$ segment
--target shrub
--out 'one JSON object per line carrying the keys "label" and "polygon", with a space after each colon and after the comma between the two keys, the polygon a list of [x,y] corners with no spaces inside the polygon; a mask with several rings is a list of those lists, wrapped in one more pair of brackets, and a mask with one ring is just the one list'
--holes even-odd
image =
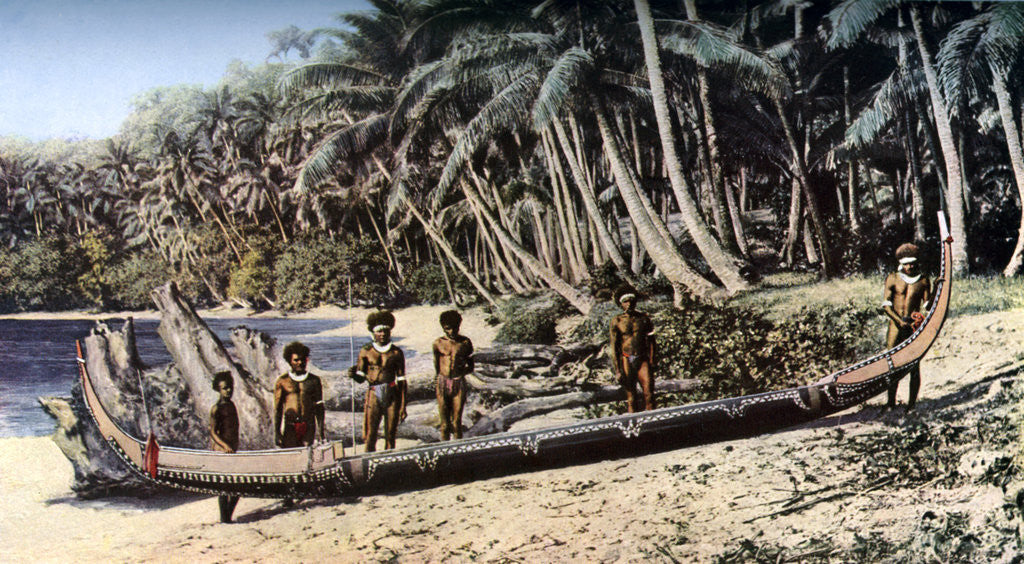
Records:
{"label": "shrub", "polygon": [[495,337],[494,342],[506,344],[554,344],[557,340],[556,324],[560,316],[564,314],[569,307],[568,302],[553,292],[546,292],[533,297],[512,297],[499,308],[497,315],[504,323]]}
{"label": "shrub", "polygon": [[409,270],[404,277],[404,287],[411,295],[415,302],[428,304],[442,304],[450,301],[441,267],[433,263]]}
{"label": "shrub", "polygon": [[867,329],[879,324],[877,309],[840,306],[804,308],[787,320],[773,323],[760,309],[722,308],[689,301],[682,310],[667,309],[654,315],[659,353],[659,372],[675,378],[698,378],[706,383],[692,400],[730,397],[807,384],[834,369],[838,363],[851,361],[869,346]]}
{"label": "shrub", "polygon": [[23,243],[14,249],[0,253],[0,305],[7,311],[46,310],[62,310],[75,308],[84,304],[78,285],[78,278],[85,270],[85,261],[65,237],[57,236],[48,236]]}
{"label": "shrub", "polygon": [[265,237],[251,237],[249,243],[252,248],[244,253],[240,264],[232,269],[229,278],[228,295],[249,301],[262,299],[273,295],[274,283],[274,259],[279,253],[279,246],[276,241]]}
{"label": "shrub", "polygon": [[352,276],[352,292],[353,298],[377,302],[387,293],[386,258],[374,242],[359,240],[347,235],[342,241],[334,241],[323,235],[313,234],[290,245],[274,263],[274,287],[279,307],[288,310],[312,308],[322,304],[346,302],[348,297],[348,280]]}
{"label": "shrub", "polygon": [[[128,310],[152,309],[153,305],[150,294],[153,289],[175,278],[171,269],[155,251],[147,249],[129,255],[111,267],[108,274],[109,290],[109,305],[114,308]],[[178,280],[179,287],[186,296],[193,300],[198,290],[195,280]]]}

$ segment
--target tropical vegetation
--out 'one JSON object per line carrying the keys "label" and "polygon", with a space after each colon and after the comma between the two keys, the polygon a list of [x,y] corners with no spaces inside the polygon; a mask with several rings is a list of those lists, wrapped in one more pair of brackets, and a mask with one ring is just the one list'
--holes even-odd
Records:
{"label": "tropical vegetation", "polygon": [[587,314],[620,281],[672,297],[674,305],[723,302],[757,287],[768,273],[809,271],[826,280],[888,269],[895,246],[913,240],[935,249],[937,210],[946,213],[954,239],[956,273],[1019,277],[1024,263],[1024,159],[1021,135],[1024,6],[1017,3],[942,3],[877,0],[728,2],[688,0],[372,0],[372,11],[340,15],[336,28],[307,31],[288,28],[273,34],[269,61],[256,67],[234,64],[216,87],[166,86],[140,95],[117,136],[102,140],[0,141],[0,309],[145,307],[149,288],[171,277],[196,300],[297,309],[353,299],[376,303],[398,300],[498,303],[499,297],[552,291],[572,309]]}

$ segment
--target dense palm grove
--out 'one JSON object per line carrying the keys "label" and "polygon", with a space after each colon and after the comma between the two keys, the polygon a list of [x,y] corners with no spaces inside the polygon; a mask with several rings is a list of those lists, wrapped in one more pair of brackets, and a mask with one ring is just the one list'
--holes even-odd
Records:
{"label": "dense palm grove", "polygon": [[1024,256],[1021,204],[1024,176],[1021,133],[1024,6],[1014,3],[931,3],[884,0],[737,2],[627,0],[373,0],[373,11],[340,16],[338,28],[306,34],[292,28],[275,35],[275,54],[304,53],[302,62],[232,67],[214,90],[174,85],[143,94],[117,137],[101,141],[0,142],[0,309],[147,307],[149,288],[174,278],[196,299],[295,309],[346,300],[349,290],[360,300],[458,301],[550,289],[584,313],[610,284],[626,281],[683,299],[718,300],[757,286],[760,275],[787,269],[815,269],[824,277],[879,270],[903,240],[935,241],[935,211],[945,210],[957,245],[956,271],[1019,276]]}

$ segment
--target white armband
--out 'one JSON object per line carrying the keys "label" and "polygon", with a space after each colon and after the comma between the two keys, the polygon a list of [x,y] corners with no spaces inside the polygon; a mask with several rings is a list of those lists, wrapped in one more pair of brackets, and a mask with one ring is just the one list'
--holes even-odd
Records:
{"label": "white armband", "polygon": [[881,303],[881,307],[886,307],[893,306],[893,302],[889,300],[886,300]]}
{"label": "white armband", "polygon": [[395,381],[398,382],[406,381],[406,377],[404,376],[398,376]]}

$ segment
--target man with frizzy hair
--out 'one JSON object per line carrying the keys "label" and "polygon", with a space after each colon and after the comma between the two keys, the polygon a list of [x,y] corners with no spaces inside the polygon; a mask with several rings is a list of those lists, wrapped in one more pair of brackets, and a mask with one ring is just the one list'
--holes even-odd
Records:
{"label": "man with frizzy hair", "polygon": [[459,334],[462,318],[458,311],[448,310],[441,313],[439,321],[444,334],[433,342],[434,363],[436,378],[436,392],[442,440],[457,439],[462,439],[462,415],[467,393],[464,377],[474,371],[473,346],[469,338]]}
{"label": "man with frizzy hair", "polygon": [[[639,300],[639,293],[629,285],[622,285],[614,292],[614,300],[624,310],[610,322],[610,352],[614,373],[625,392],[628,412],[651,410],[655,408],[654,388],[655,342],[653,334],[654,329],[650,318],[647,314],[636,309],[636,305]],[[638,384],[641,395],[636,394]]]}
{"label": "man with frizzy hair", "polygon": [[274,388],[274,420],[275,442],[277,446],[287,448],[312,445],[318,434],[320,441],[325,441],[325,412],[321,379],[307,371],[309,348],[302,343],[292,342],[285,347],[283,354],[291,369],[276,380]]}
{"label": "man with frizzy hair", "polygon": [[398,424],[406,418],[406,396],[407,384],[405,374],[405,360],[403,351],[391,341],[391,332],[395,324],[394,314],[387,311],[378,311],[370,314],[367,319],[367,326],[373,337],[373,341],[365,345],[360,349],[355,365],[350,370],[350,377],[359,382],[367,382],[369,386],[364,407],[364,440],[366,452],[375,452],[381,418],[384,420],[385,449],[395,449]]}
{"label": "man with frizzy hair", "polygon": [[[930,302],[932,295],[929,278],[921,274],[918,262],[919,250],[917,246],[911,243],[905,243],[897,248],[895,255],[899,265],[896,272],[890,273],[885,280],[882,308],[889,321],[886,342],[887,348],[892,348],[912,335],[916,327],[914,317],[924,320],[920,310]],[[909,393],[907,408],[913,409],[920,386],[920,372],[918,364],[914,364],[909,373]],[[891,408],[896,406],[896,398],[898,387],[898,379],[889,385],[887,406]]]}

